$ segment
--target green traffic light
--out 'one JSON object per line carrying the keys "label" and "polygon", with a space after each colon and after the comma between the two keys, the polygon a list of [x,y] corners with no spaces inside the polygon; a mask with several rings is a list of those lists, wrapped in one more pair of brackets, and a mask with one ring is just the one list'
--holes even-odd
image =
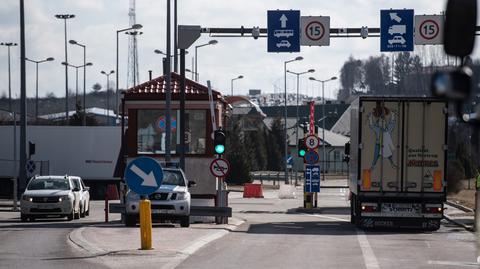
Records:
{"label": "green traffic light", "polygon": [[298,152],[300,157],[304,157],[306,153],[307,152],[303,149],[300,149],[302,150],[298,150],[300,151]]}
{"label": "green traffic light", "polygon": [[218,154],[223,154],[225,149],[224,145],[216,145],[215,148],[215,152]]}

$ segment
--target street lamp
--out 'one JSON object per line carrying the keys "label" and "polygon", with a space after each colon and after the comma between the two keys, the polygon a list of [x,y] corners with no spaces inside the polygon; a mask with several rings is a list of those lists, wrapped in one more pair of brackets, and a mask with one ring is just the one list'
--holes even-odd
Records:
{"label": "street lamp", "polygon": [[131,30],[138,30],[142,28],[143,26],[140,24],[135,24],[130,27],[125,29],[121,29],[116,31],[116,90],[115,94],[116,98],[115,103],[117,111],[117,117],[116,119],[118,120],[119,113],[118,112],[118,102],[119,82],[119,37],[119,33]]}
{"label": "street lamp", "polygon": [[54,61],[54,59],[53,57],[49,57],[44,60],[37,61],[26,58],[25,59],[25,60],[36,64],[36,88],[35,107],[35,111],[36,121],[38,122],[38,84],[38,65],[41,63],[50,61]]}
{"label": "street lamp", "polygon": [[116,72],[113,70],[112,70],[108,73],[104,71],[101,71],[101,74],[106,75],[107,79],[107,87],[106,91],[107,95],[106,94],[107,104],[107,125],[110,125],[109,112],[109,76]]}
{"label": "street lamp", "polygon": [[243,75],[239,75],[238,77],[231,79],[231,96],[233,96],[233,82],[234,80],[243,79],[244,77]]}
{"label": "street lamp", "polygon": [[286,80],[287,68],[287,64],[295,61],[299,61],[303,60],[303,57],[299,56],[294,59],[290,60],[284,62],[284,98],[285,102],[284,109],[284,114],[285,119],[284,124],[285,153],[285,180],[285,184],[289,184],[288,175],[287,159],[288,157],[288,149],[287,128],[287,84]]}
{"label": "street lamp", "polygon": [[[60,64],[75,68],[76,70],[76,94],[75,103],[78,104],[78,70],[79,68],[83,68],[86,69],[86,66],[90,66],[94,65],[90,62],[83,65],[80,65],[78,66],[67,63],[63,62]],[[85,91],[84,93],[84,103],[85,101]],[[85,109],[85,107],[83,112],[86,113]]]}
{"label": "street lamp", "polygon": [[189,69],[185,69],[185,72],[188,72],[192,74],[192,79],[194,79],[194,75],[196,78],[197,73]]}
{"label": "street lamp", "polygon": [[[322,175],[324,181],[325,179],[325,170],[327,162],[326,158],[325,139],[325,120],[323,120],[322,125],[322,148],[323,152],[322,156],[324,164],[324,166],[322,170]],[[322,99],[323,103],[322,110],[322,116],[325,117],[325,105],[324,86],[325,82],[336,80],[337,78],[338,77],[334,76],[329,79],[325,80],[320,80],[316,79],[313,77],[309,77],[310,80],[315,81],[322,83]]]}
{"label": "street lamp", "polygon": [[[154,53],[163,55],[167,56],[168,55],[164,52],[160,50],[156,49],[155,48]],[[175,55],[171,55],[170,57],[174,57],[178,55],[181,55],[179,54],[173,54]],[[185,55],[189,54],[188,53],[188,51],[185,51]]]}
{"label": "street lamp", "polygon": [[[70,40],[69,42],[70,44],[79,46],[83,48],[83,65],[84,69],[83,80],[83,112],[82,123],[85,127],[86,125],[86,68],[84,67],[88,66],[86,62],[86,46],[74,40]],[[78,80],[78,73],[77,75],[77,82]],[[78,102],[76,99],[76,103]],[[78,84],[77,87],[78,89]]]}
{"label": "street lamp", "polygon": [[[58,14],[54,16],[58,19],[62,19],[64,20],[64,24],[65,44],[65,58],[64,62],[68,63],[67,42],[67,25],[66,21],[75,17],[75,15],[71,14]],[[65,113],[66,111],[65,118],[65,123],[68,124],[68,118],[69,120],[68,111],[69,113],[68,104],[68,66],[65,65],[65,92],[66,90],[65,99]]]}
{"label": "street lamp", "polygon": [[210,40],[209,42],[201,45],[195,46],[195,81],[198,82],[198,61],[197,50],[198,48],[210,45],[214,45],[218,43],[218,41],[216,40]]}
{"label": "street lamp", "polygon": [[[303,72],[299,72],[299,73],[288,70],[286,71],[289,73],[293,74],[297,76],[297,85],[296,104],[296,121],[295,128],[296,138],[296,142],[297,144],[299,139],[298,136],[298,131],[299,113],[299,77],[302,75],[309,73],[314,73],[315,71],[314,69],[310,69],[308,70]],[[295,185],[297,182],[297,172],[296,170],[295,177]]]}
{"label": "street lamp", "polygon": [[13,46],[15,46],[19,45],[17,43],[9,42],[3,43],[3,41],[0,45],[5,46],[7,47],[8,51],[8,82],[9,100],[9,111],[12,112],[12,106],[11,89],[11,67],[10,52],[10,48]]}

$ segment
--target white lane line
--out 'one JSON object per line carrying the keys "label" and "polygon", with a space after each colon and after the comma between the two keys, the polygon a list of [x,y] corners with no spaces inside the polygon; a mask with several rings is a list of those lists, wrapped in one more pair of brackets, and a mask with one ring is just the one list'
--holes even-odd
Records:
{"label": "white lane line", "polygon": [[311,214],[303,213],[301,214],[304,215],[320,218],[323,218],[332,220],[345,222],[349,222],[350,221],[345,219],[333,217],[324,215]]}
{"label": "white lane line", "polygon": [[480,264],[479,263],[467,262],[463,262],[445,261],[433,261],[429,260],[428,263],[428,264],[433,265],[442,265],[449,266],[468,267],[473,267],[478,268]]}
{"label": "white lane line", "polygon": [[367,269],[379,269],[380,267],[372,248],[371,247],[366,235],[363,231],[362,231],[358,229],[356,230],[357,234],[357,239],[361,248],[362,253],[365,265]]}

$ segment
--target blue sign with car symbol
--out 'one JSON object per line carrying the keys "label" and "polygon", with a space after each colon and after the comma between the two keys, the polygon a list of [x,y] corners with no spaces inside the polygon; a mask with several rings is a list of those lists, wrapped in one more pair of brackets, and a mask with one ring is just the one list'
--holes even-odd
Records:
{"label": "blue sign with car symbol", "polygon": [[268,52],[300,52],[300,10],[270,10],[267,12],[268,26],[268,41],[267,39],[268,47]]}
{"label": "blue sign with car symbol", "polygon": [[414,28],[413,24],[414,18],[414,10],[410,9],[404,9],[402,10],[381,10],[381,28],[380,30],[381,34],[380,39],[382,52],[407,51],[413,51],[414,47],[414,41],[413,36]]}

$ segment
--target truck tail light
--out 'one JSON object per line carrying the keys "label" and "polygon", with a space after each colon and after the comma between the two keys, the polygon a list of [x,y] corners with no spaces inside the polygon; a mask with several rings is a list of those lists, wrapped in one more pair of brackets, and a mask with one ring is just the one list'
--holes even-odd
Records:
{"label": "truck tail light", "polygon": [[364,190],[369,190],[371,187],[371,170],[369,169],[365,169],[363,170],[362,181],[362,186]]}
{"label": "truck tail light", "polygon": [[369,203],[370,204],[362,204],[361,208],[362,212],[373,212],[377,211],[378,207],[377,204],[373,204]]}
{"label": "truck tail light", "polygon": [[423,211],[425,212],[423,213],[428,213],[435,214],[442,213],[443,211],[443,205],[441,204],[426,204]]}
{"label": "truck tail light", "polygon": [[433,174],[433,180],[434,178],[433,187],[434,191],[441,191],[443,186],[442,185],[442,171],[440,170],[435,170]]}

